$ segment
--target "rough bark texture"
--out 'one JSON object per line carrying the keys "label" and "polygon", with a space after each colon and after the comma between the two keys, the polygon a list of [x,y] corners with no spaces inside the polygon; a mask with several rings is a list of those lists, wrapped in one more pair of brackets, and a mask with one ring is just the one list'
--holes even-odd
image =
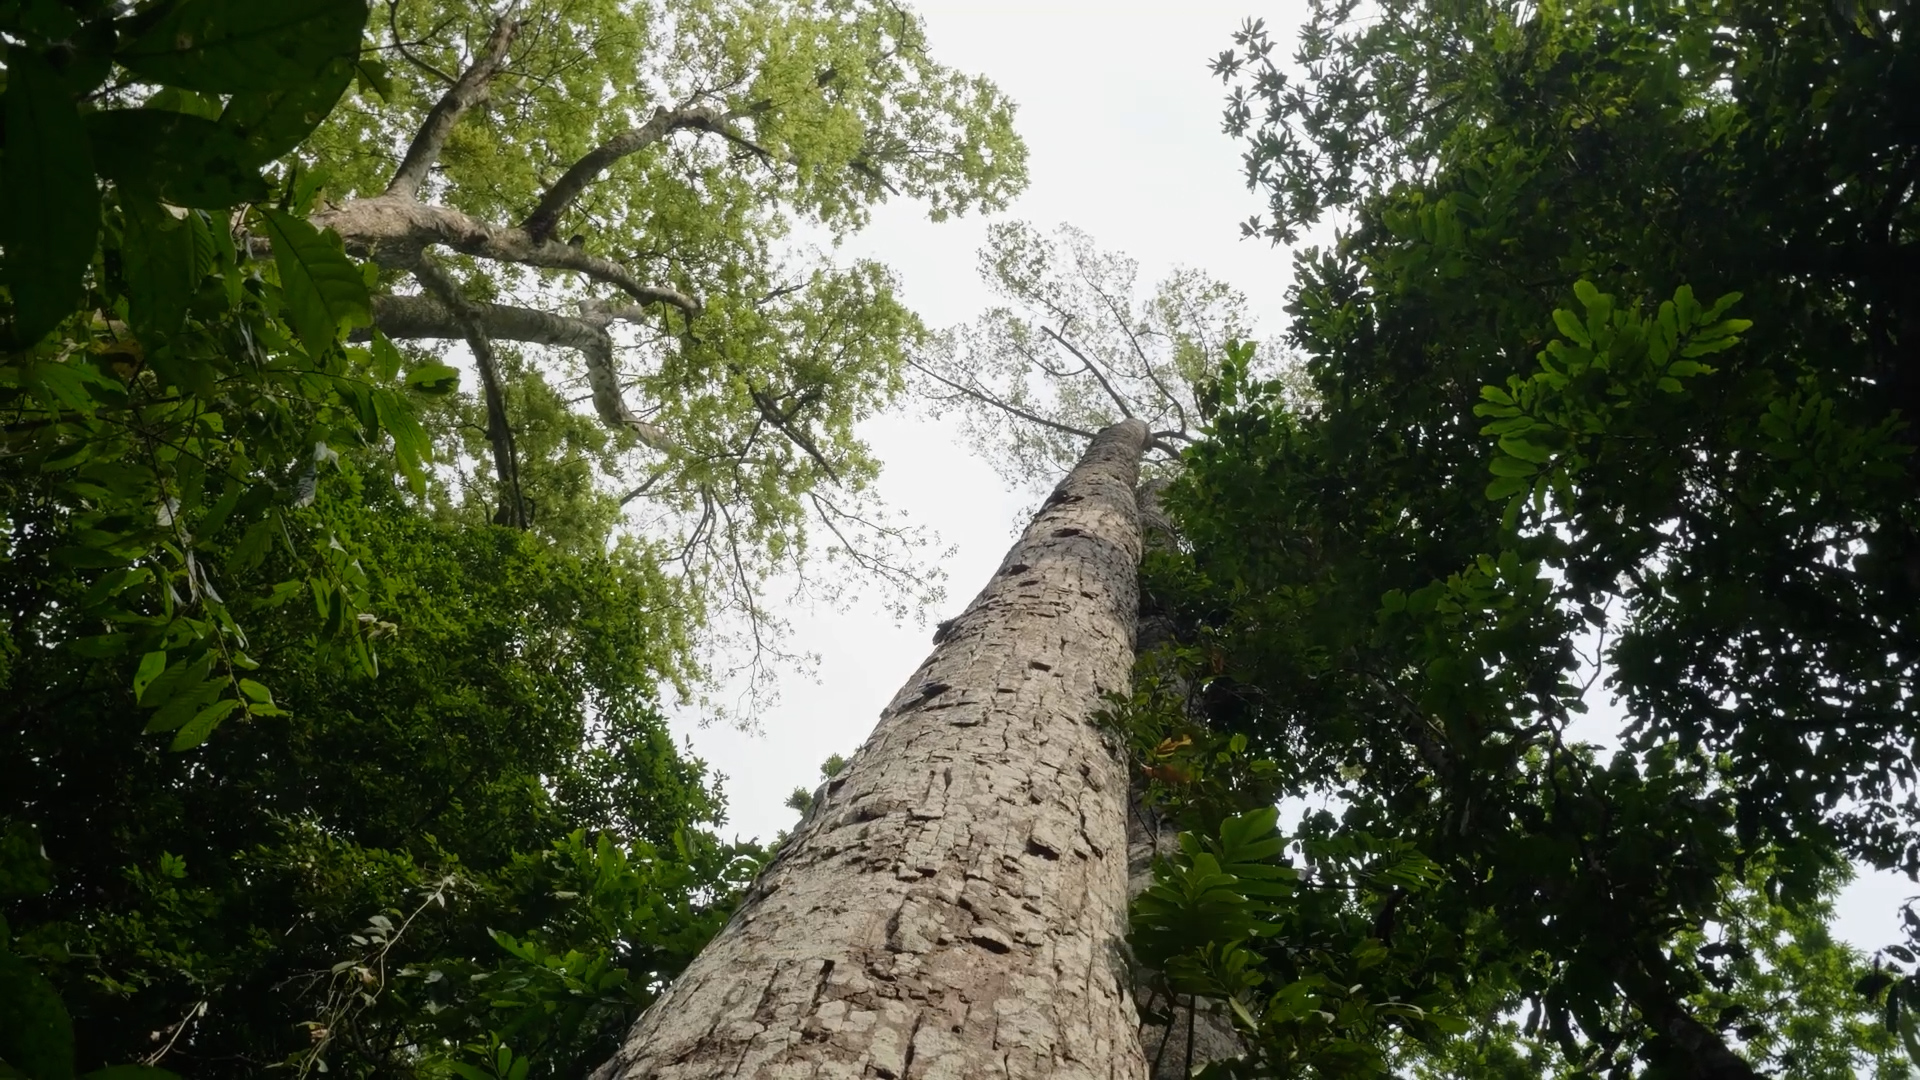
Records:
{"label": "rough bark texture", "polygon": [[822,793],[730,923],[635,1026],[618,1056],[595,1073],[596,1080],[841,1077],[1143,1078],[1146,1074],[1124,955],[1128,777],[1112,740],[1092,719],[1107,692],[1126,690],[1133,662],[1140,536],[1133,489],[1148,430],[1132,420],[1101,432],[1078,467],[1056,489],[980,596],[936,636],[937,647],[883,713],[875,733]]}

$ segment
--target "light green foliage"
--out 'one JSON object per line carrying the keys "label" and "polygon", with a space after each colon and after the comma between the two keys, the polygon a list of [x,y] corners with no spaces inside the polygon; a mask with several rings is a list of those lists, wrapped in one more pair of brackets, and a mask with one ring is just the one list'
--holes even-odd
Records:
{"label": "light green foliage", "polygon": [[[944,333],[914,354],[915,390],[939,413],[958,412],[969,440],[1010,485],[1044,490],[1077,461],[1090,434],[1131,414],[1145,420],[1158,438],[1149,453],[1149,474],[1169,468],[1182,444],[1200,433],[1210,408],[1207,396],[1227,344],[1247,337],[1244,295],[1197,270],[1178,269],[1147,291],[1139,286],[1135,260],[1097,247],[1090,235],[1065,225],[1048,235],[1023,222],[991,226],[979,259],[980,278],[1004,301],[972,324]],[[1273,348],[1251,346],[1250,362],[1263,374],[1282,369]]]}
{"label": "light green foliage", "polygon": [[[643,440],[621,428],[602,444],[524,448],[522,486],[535,508],[533,527],[567,543],[594,545],[617,507],[644,533],[673,540],[697,595],[715,608],[746,616],[759,647],[774,648],[773,618],[760,598],[767,577],[829,562],[799,579],[829,599],[851,594],[854,576],[903,613],[938,595],[914,554],[922,539],[876,502],[870,487],[879,467],[853,433],[857,422],[895,398],[907,354],[925,338],[920,322],[896,300],[893,277],[875,263],[840,263],[806,245],[859,228],[876,202],[895,196],[922,201],[933,217],[1001,206],[1025,184],[1025,149],[1011,129],[1012,105],[989,83],[937,63],[916,15],[893,4],[853,0],[618,3],[607,0],[542,0],[515,10],[522,29],[484,104],[457,123],[422,199],[504,227],[515,223],[618,263],[644,283],[674,288],[699,303],[698,314],[665,307],[613,335],[619,384],[628,406],[658,434]],[[380,52],[393,62],[390,91],[363,84],[306,148],[336,202],[377,195],[430,108],[493,30],[491,15],[467,5],[404,1],[374,27]],[[455,258],[471,297],[570,314],[621,297],[606,286],[506,262]],[[580,400],[586,372],[573,351],[525,349],[511,380],[550,385],[512,392],[514,428],[562,425],[550,407],[523,414],[531,401]],[[547,210],[542,199],[570,168],[595,149],[637,134],[658,115],[702,117],[649,137],[581,183],[577,200]],[[464,496],[491,509],[495,482],[475,474]]]}

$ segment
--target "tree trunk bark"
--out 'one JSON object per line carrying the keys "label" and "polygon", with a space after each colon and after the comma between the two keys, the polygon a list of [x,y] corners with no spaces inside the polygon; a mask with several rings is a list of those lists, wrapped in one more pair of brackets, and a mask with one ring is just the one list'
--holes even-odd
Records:
{"label": "tree trunk bark", "polygon": [[1128,689],[1134,653],[1140,530],[1133,489],[1149,429],[1131,419],[1100,432],[968,609],[936,634],[936,648],[883,713],[875,732],[823,792],[731,921],[632,1030],[618,1055],[594,1074],[597,1080],[704,1080],[717,1077],[1144,1078],[1145,1074],[1125,956],[1128,776],[1113,739],[1092,722],[1105,694]]}

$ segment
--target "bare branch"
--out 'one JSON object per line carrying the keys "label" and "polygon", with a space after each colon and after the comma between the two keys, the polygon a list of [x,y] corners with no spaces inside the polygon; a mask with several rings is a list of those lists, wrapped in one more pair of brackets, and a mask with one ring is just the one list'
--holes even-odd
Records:
{"label": "bare branch", "polygon": [[500,380],[497,360],[475,304],[464,296],[449,275],[430,260],[422,257],[413,268],[414,276],[448,308],[461,325],[479,371],[487,417],[487,437],[491,447],[496,474],[501,490],[501,503],[495,522],[524,530],[530,523],[519,481],[517,455]]}
{"label": "bare branch", "polygon": [[373,252],[376,259],[386,265],[409,266],[416,252],[435,244],[481,258],[533,267],[572,271],[622,290],[641,304],[666,303],[693,317],[702,311],[701,300],[673,288],[643,283],[619,262],[589,254],[578,247],[536,238],[522,229],[486,224],[454,209],[420,203],[410,199],[382,196],[352,201],[312,216],[314,225],[333,229],[350,244]]}
{"label": "bare branch", "polygon": [[1102,387],[1120,410],[1124,419],[1131,419],[1135,416],[1129,405],[1097,366],[1076,347],[1060,334],[1049,327],[1042,326],[1043,332],[1081,361]]}
{"label": "bare branch", "polygon": [[[520,228],[538,241],[550,237],[562,213],[605,171],[618,161],[660,141],[678,130],[698,130],[718,133],[740,142],[746,142],[726,129],[725,122],[733,116],[711,106],[692,106],[673,109],[658,107],[644,125],[615,136],[586,154],[546,191]],[[767,152],[750,143],[745,144],[766,157]]]}
{"label": "bare branch", "polygon": [[455,125],[467,110],[485,100],[491,80],[502,64],[519,28],[519,23],[506,14],[497,20],[488,40],[469,66],[431,109],[425,121],[415,135],[386,190],[387,196],[411,199],[417,195]]}
{"label": "bare branch", "polygon": [[[395,48],[404,59],[448,85],[454,84],[456,79],[429,62],[411,52],[405,39],[398,26],[398,0],[388,0],[389,18],[388,22]],[[436,27],[427,37],[434,37],[442,27]]]}
{"label": "bare branch", "polygon": [[911,366],[932,378],[962,394],[991,407],[999,409],[1027,421],[1064,434],[1090,439],[1094,437],[1095,433],[1046,418],[982,391],[956,382],[910,357],[908,361]]}

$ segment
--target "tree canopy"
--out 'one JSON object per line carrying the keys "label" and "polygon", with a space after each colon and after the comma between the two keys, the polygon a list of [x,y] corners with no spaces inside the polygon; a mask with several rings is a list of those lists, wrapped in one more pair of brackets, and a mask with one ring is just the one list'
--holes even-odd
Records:
{"label": "tree canopy", "polygon": [[[1319,1052],[1388,1051],[1365,1021],[1408,1003],[1479,1025],[1480,1070],[1518,1068],[1485,1056],[1487,1043],[1552,1048],[1532,1069],[1689,1076],[1820,1075],[1833,1053],[1798,1042],[1822,1023],[1846,1045],[1838,1015],[1871,1010],[1911,1037],[1913,981],[1898,981],[1902,945],[1843,978],[1851,1004],[1804,986],[1775,996],[1736,989],[1767,949],[1758,930],[1814,916],[1847,860],[1914,871],[1915,498],[1910,363],[1899,331],[1914,152],[1891,94],[1912,65],[1903,9],[1796,4],[1408,4],[1316,4],[1291,66],[1263,26],[1251,23],[1215,67],[1231,88],[1228,128],[1246,139],[1249,182],[1271,193],[1272,212],[1248,231],[1284,239],[1328,212],[1341,217],[1337,242],[1300,255],[1287,339],[1307,359],[1316,409],[1290,410],[1279,388],[1228,371],[1222,411],[1166,499],[1192,552],[1158,569],[1162,593],[1184,607],[1208,676],[1208,721],[1273,764],[1283,789],[1336,791],[1345,809],[1302,826],[1314,876],[1340,864],[1313,845],[1413,845],[1445,884],[1379,883],[1350,902],[1352,964],[1390,974],[1354,978],[1301,966],[1310,942],[1281,933],[1255,951],[1295,977],[1270,990],[1239,982],[1252,1031],[1319,1032]],[[1577,721],[1595,677],[1626,715],[1610,750]],[[1397,969],[1429,996],[1381,999]],[[1892,1034],[1854,1043],[1862,1069]],[[1236,991],[1229,968],[1214,965],[1204,985]],[[1775,956],[1766,978],[1788,978],[1801,961]]]}

